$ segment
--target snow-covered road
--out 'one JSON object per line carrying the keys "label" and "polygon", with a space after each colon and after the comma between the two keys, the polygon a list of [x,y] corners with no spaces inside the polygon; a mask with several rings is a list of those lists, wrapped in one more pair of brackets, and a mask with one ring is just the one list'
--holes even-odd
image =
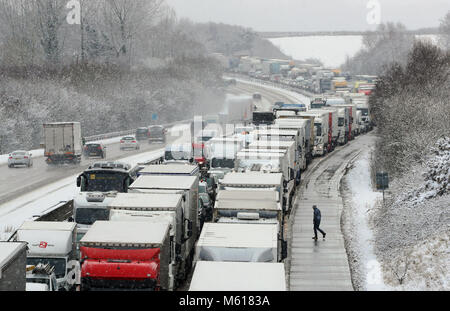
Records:
{"label": "snow-covered road", "polygon": [[[76,182],[75,182],[81,168],[60,168],[58,176],[64,176],[63,178],[57,177],[56,181],[48,183],[34,190],[23,191],[23,193],[16,198],[0,205],[0,240],[6,239],[9,235],[8,231],[12,230],[20,226],[23,221],[34,218],[33,216],[42,214],[47,210],[61,202],[72,200],[74,195],[77,191]],[[136,154],[131,153],[130,155],[120,158],[120,160],[133,165],[163,156],[164,151],[159,144],[159,148],[154,146],[149,151]],[[185,124],[181,124],[171,128],[169,132],[171,137],[170,141],[183,141],[186,139],[184,134],[190,125]],[[26,178],[21,182],[19,179],[18,183],[26,184],[27,180]]]}

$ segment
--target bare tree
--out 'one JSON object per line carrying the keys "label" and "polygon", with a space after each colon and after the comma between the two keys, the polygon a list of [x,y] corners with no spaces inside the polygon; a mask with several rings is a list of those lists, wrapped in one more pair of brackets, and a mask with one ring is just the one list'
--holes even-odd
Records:
{"label": "bare tree", "polygon": [[21,65],[34,64],[39,55],[39,37],[35,27],[35,15],[33,3],[28,0],[0,0],[0,30],[2,45],[1,54],[4,65]]}
{"label": "bare tree", "polygon": [[132,63],[133,49],[139,35],[150,31],[152,25],[160,15],[162,6],[164,0],[103,0],[102,4],[102,23],[103,29],[115,51],[117,57]]}
{"label": "bare tree", "polygon": [[67,1],[63,0],[36,0],[32,2],[34,4],[37,14],[37,25],[40,32],[40,41],[48,64],[59,64],[62,50],[62,45],[60,41],[60,32],[62,24],[65,19],[66,7]]}
{"label": "bare tree", "polygon": [[443,48],[448,49],[450,49],[450,10],[446,15],[441,21],[441,23],[439,29],[439,33],[440,33],[439,37],[439,41]]}

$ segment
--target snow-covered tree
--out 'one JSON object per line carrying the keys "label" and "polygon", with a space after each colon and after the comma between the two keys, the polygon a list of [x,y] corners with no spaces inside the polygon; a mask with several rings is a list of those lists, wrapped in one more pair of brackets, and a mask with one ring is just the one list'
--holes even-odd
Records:
{"label": "snow-covered tree", "polygon": [[441,23],[439,27],[439,41],[442,47],[446,49],[450,49],[450,10],[441,21]]}

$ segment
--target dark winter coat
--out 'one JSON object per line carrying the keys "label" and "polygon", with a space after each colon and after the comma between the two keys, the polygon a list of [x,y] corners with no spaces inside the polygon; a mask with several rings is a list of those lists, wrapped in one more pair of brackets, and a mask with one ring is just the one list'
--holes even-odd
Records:
{"label": "dark winter coat", "polygon": [[321,213],[319,209],[318,208],[314,208],[314,215],[313,220],[314,224],[319,225],[321,220]]}

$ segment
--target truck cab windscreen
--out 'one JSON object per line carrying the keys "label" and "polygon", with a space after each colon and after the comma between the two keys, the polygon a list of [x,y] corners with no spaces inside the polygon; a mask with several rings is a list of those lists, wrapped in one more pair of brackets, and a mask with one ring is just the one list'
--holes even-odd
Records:
{"label": "truck cab windscreen", "polygon": [[368,108],[359,108],[358,110],[362,112],[362,116],[368,116]]}
{"label": "truck cab windscreen", "polygon": [[228,168],[233,169],[235,165],[235,160],[233,159],[228,159],[222,158],[224,159],[217,158],[213,158],[211,163],[211,167],[214,168]]}
{"label": "truck cab windscreen", "polygon": [[78,224],[88,225],[92,225],[94,222],[98,220],[102,221],[108,221],[109,219],[109,210],[108,210],[104,208],[78,208],[77,210],[76,208],[75,222]]}
{"label": "truck cab windscreen", "polygon": [[316,131],[316,136],[322,136],[322,125],[320,123],[316,123],[314,124]]}
{"label": "truck cab windscreen", "polygon": [[40,263],[46,264],[49,263],[50,265],[55,267],[55,270],[54,270],[56,278],[62,278],[65,276],[66,272],[66,262],[65,258],[51,258],[37,257],[35,258],[27,257],[27,265],[32,265],[36,266]]}
{"label": "truck cab windscreen", "polygon": [[115,172],[90,172],[86,174],[83,187],[81,191],[86,192],[107,192],[111,191],[126,192],[127,190],[124,184],[125,179],[126,175],[121,173]]}
{"label": "truck cab windscreen", "polygon": [[187,161],[191,159],[190,158],[189,155],[183,152],[171,151],[166,151],[165,153],[165,157],[164,157],[166,161],[177,160],[183,160]]}

